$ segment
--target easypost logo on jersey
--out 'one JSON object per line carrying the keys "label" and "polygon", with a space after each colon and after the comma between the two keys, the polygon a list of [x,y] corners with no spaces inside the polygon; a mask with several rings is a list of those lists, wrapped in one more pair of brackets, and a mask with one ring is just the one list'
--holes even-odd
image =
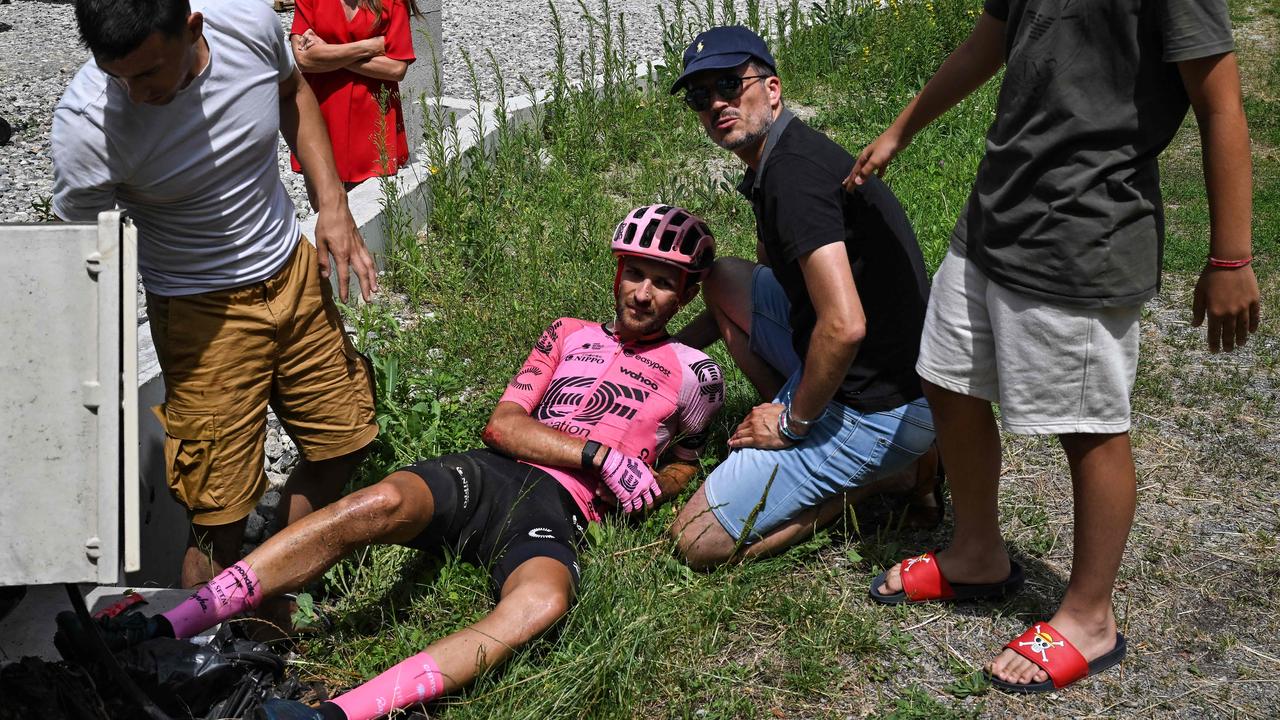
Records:
{"label": "easypost logo on jersey", "polygon": [[643,355],[638,354],[634,351],[630,349],[623,349],[623,355],[628,358],[631,358],[659,372],[665,377],[671,377],[671,371],[657,361]]}

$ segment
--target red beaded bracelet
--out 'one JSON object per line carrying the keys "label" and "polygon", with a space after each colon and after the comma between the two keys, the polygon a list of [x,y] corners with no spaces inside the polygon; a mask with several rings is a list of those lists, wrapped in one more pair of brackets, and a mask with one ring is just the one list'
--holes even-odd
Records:
{"label": "red beaded bracelet", "polygon": [[1211,256],[1208,259],[1208,265],[1211,267],[1229,269],[1236,269],[1250,265],[1252,261],[1252,256],[1237,260],[1227,260],[1215,258]]}

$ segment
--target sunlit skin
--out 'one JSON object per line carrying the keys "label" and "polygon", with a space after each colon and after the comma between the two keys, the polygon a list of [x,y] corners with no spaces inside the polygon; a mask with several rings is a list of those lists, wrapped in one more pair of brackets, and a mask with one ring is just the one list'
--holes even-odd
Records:
{"label": "sunlit skin", "polygon": [[627,342],[657,338],[665,334],[667,323],[686,304],[692,300],[698,291],[696,283],[685,286],[683,271],[672,265],[644,258],[624,256],[617,291],[615,295],[616,313],[615,320],[610,323],[610,330],[621,340]]}
{"label": "sunlit skin", "polygon": [[158,31],[154,32],[133,51],[123,57],[112,59],[95,58],[97,65],[124,89],[133,103],[159,106],[168,104],[203,71],[209,60],[209,48],[203,36],[203,16],[199,13],[191,13],[181,34],[170,36]]}
{"label": "sunlit skin", "polygon": [[[775,76],[745,79],[741,95],[733,100],[726,100],[714,92],[715,79],[724,75],[751,76],[759,74],[748,62],[728,70],[709,70],[693,75],[688,82],[688,88],[704,88],[711,91],[712,102],[708,109],[697,114],[710,139],[718,145],[740,155],[747,151],[758,152],[758,147],[770,129],[775,116],[775,107],[780,100],[780,80]],[[754,158],[741,158],[752,166]]]}

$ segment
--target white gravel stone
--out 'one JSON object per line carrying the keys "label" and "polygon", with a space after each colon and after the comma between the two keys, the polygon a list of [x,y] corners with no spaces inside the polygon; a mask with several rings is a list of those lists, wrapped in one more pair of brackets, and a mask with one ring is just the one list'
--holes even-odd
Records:
{"label": "white gravel stone", "polygon": [[[535,88],[547,87],[555,65],[555,37],[547,1],[460,2],[445,0],[442,16],[444,54],[443,71],[444,95],[470,99],[472,92],[462,50],[470,55],[477,67],[479,84],[484,99],[495,99],[497,86],[490,68],[489,52],[496,58],[511,95],[524,93],[517,81],[520,75],[527,77]],[[620,13],[625,21],[628,44],[626,55],[632,61],[656,60],[663,56],[662,31],[658,10],[659,4],[664,4],[668,21],[673,19],[674,0],[615,0],[610,3],[611,16],[616,20]],[[552,0],[560,17],[566,40],[566,57],[576,79],[577,56],[588,48],[588,25],[577,0]],[[790,0],[760,0],[760,15],[773,17],[779,6],[789,8]],[[597,0],[584,0],[587,9],[599,20],[602,16],[602,4]],[[746,21],[746,1],[736,0],[739,23]],[[685,3],[686,15],[691,17],[692,6],[706,7],[701,0]],[[806,8],[814,4],[814,0],[803,0],[800,5]],[[724,3],[715,0],[715,9],[719,14]],[[418,53],[425,58],[427,51],[420,47]]]}
{"label": "white gravel stone", "polygon": [[[0,149],[0,222],[22,222],[46,219],[41,209],[52,193],[52,164],[48,140],[53,110],[65,87],[89,55],[79,42],[72,3],[53,0],[14,0],[9,4],[0,4],[0,30],[0,115],[12,124],[14,135],[9,144]],[[481,93],[487,99],[495,99],[497,84],[488,59],[488,51],[497,59],[511,95],[523,92],[515,80],[522,74],[537,87],[545,87],[554,65],[554,40],[547,3],[524,0],[500,0],[493,2],[465,2],[446,0],[442,9],[444,95],[467,98],[472,94],[462,51],[468,52],[476,63]],[[635,60],[657,59],[662,55],[658,0],[618,0],[610,4],[615,19],[619,13],[627,20],[628,56]],[[571,65],[588,44],[587,24],[576,0],[552,0],[561,16]],[[279,157],[281,176],[301,218],[310,212],[302,177],[290,169],[287,148],[281,139]],[[776,0],[761,0],[761,13],[774,14],[780,3]],[[279,13],[282,29],[290,27],[292,12]],[[601,4],[588,0],[587,7],[599,17]],[[418,52],[425,62],[430,51],[418,40]],[[745,0],[738,0],[739,13],[745,15]],[[812,5],[814,0],[803,0],[802,6]]]}

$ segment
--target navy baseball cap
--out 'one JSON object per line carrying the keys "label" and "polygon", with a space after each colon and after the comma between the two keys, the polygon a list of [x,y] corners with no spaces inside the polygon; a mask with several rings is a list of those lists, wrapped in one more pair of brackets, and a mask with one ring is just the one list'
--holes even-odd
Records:
{"label": "navy baseball cap", "polygon": [[683,54],[683,72],[672,85],[670,92],[674,94],[683,87],[690,75],[706,70],[734,68],[753,58],[765,63],[776,74],[776,63],[765,42],[760,36],[744,26],[717,26],[699,33],[685,50]]}

